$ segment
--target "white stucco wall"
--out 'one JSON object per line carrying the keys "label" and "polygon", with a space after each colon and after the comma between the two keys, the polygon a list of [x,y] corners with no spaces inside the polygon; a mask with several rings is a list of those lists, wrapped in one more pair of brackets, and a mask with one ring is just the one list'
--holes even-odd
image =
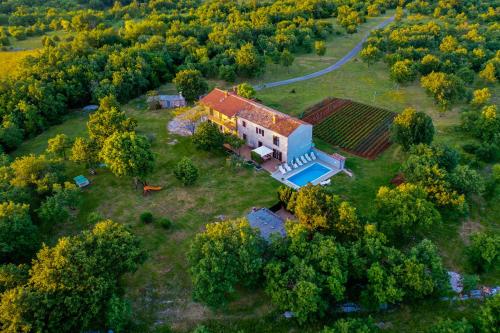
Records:
{"label": "white stucco wall", "polygon": [[[238,136],[243,139],[243,133],[247,134],[247,145],[254,148],[258,147],[258,141],[261,141],[263,145],[271,149],[276,149],[282,152],[282,161],[288,161],[288,138],[256,124],[244,119],[238,118],[237,121],[237,126]],[[279,136],[279,146],[273,145],[273,136]],[[260,134],[256,133],[256,127],[260,128],[264,130],[264,137]],[[246,127],[243,127],[243,121],[247,122],[246,123]]]}

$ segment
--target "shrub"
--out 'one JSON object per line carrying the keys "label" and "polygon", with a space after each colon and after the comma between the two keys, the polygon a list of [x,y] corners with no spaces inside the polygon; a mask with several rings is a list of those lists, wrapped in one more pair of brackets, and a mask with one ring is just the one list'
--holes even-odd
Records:
{"label": "shrub", "polygon": [[209,151],[221,148],[224,142],[224,136],[219,130],[215,124],[207,122],[203,122],[196,128],[195,132],[192,137],[193,143],[200,149]]}
{"label": "shrub", "polygon": [[171,227],[172,223],[168,218],[160,218],[159,220],[158,218],[157,224],[161,227],[165,229],[169,229]]}
{"label": "shrub", "polygon": [[256,153],[252,151],[251,152],[251,159],[256,162],[260,164],[262,164],[264,161],[261,156]]}
{"label": "shrub", "polygon": [[500,259],[500,236],[496,235],[491,235],[484,233],[476,233],[471,236],[471,244],[467,247],[466,252],[468,256],[470,263],[476,271],[480,272],[487,271],[492,267],[499,263]]}
{"label": "shrub", "polygon": [[140,221],[145,224],[149,224],[149,223],[153,222],[153,216],[151,212],[143,212],[140,216]]}
{"label": "shrub", "polygon": [[468,274],[464,274],[462,277],[462,280],[463,290],[467,292],[468,291],[473,290],[478,285],[479,281],[480,280],[478,275],[472,274],[473,275]]}
{"label": "shrub", "polygon": [[194,183],[197,179],[199,175],[198,169],[189,158],[185,157],[174,167],[174,175],[185,185],[190,185]]}

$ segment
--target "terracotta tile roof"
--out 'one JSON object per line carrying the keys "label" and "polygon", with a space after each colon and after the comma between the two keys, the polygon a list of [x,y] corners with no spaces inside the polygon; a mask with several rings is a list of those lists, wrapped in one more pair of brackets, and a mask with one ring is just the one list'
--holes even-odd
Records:
{"label": "terracotta tile roof", "polygon": [[242,97],[230,92],[226,92],[216,88],[200,100],[200,103],[205,105],[231,118],[236,115],[240,118],[247,120],[272,131],[287,137],[301,125],[306,123],[297,118],[292,117],[254,101]]}

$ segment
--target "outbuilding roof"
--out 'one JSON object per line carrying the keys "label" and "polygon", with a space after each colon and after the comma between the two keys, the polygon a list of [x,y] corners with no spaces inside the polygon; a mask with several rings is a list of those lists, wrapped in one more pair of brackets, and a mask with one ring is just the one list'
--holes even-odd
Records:
{"label": "outbuilding roof", "polygon": [[277,233],[282,237],[286,237],[286,233],[283,219],[268,209],[266,208],[261,208],[253,210],[247,216],[247,218],[251,227],[259,229],[262,237],[266,240],[270,241],[271,234]]}
{"label": "outbuilding roof", "polygon": [[234,93],[216,88],[201,99],[200,103],[213,109],[229,117],[239,116],[238,117],[249,121],[274,132],[287,137],[300,126],[304,124],[308,124],[299,119],[280,112],[257,102],[241,97]]}

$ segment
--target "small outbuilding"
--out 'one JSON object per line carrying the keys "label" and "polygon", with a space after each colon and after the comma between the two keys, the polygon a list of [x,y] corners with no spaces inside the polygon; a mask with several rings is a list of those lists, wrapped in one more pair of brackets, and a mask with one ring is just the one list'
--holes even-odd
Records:
{"label": "small outbuilding", "polygon": [[146,100],[150,104],[156,102],[160,105],[161,108],[165,109],[172,108],[183,107],[187,105],[185,98],[183,97],[181,93],[177,94],[179,95],[163,95],[151,96]]}
{"label": "small outbuilding", "polygon": [[247,216],[247,218],[251,227],[259,229],[262,237],[267,241],[269,241],[272,234],[277,234],[282,237],[286,237],[286,232],[283,219],[279,216],[266,208],[261,208],[259,209],[253,209]]}
{"label": "small outbuilding", "polygon": [[81,188],[88,186],[90,183],[90,182],[85,176],[81,175],[80,175],[73,178],[77,186]]}
{"label": "small outbuilding", "polygon": [[85,112],[93,112],[98,110],[99,108],[99,106],[97,105],[88,105],[84,107],[81,109]]}

